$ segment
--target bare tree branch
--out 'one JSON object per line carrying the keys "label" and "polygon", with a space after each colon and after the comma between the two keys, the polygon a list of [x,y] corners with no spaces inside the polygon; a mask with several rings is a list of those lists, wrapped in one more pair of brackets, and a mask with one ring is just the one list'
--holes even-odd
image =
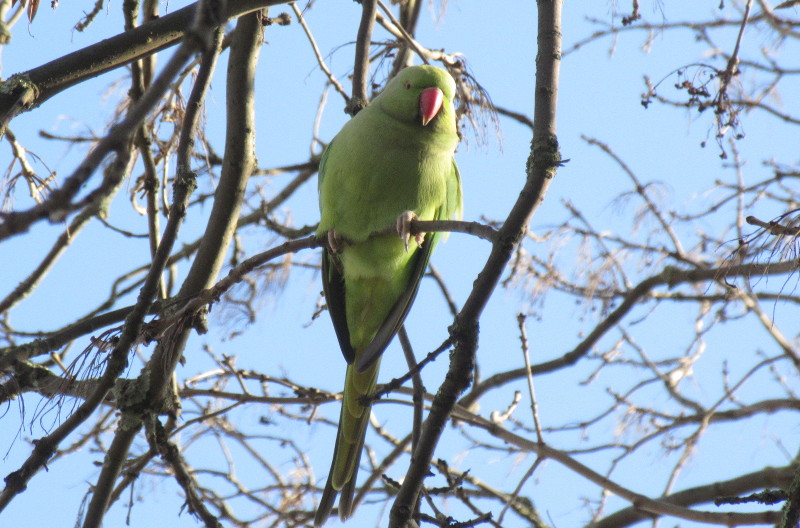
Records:
{"label": "bare tree branch", "polygon": [[556,1],[539,3],[538,29],[539,47],[537,58],[534,130],[525,186],[497,236],[486,264],[454,324],[452,334],[455,346],[447,376],[434,399],[430,413],[424,425],[420,442],[390,514],[390,527],[405,528],[416,502],[429,464],[445,423],[458,397],[468,386],[471,379],[477,345],[479,317],[497,284],[514,248],[522,238],[526,226],[534,212],[543,199],[560,161],[555,125],[561,45],[560,33],[561,21],[561,2]]}

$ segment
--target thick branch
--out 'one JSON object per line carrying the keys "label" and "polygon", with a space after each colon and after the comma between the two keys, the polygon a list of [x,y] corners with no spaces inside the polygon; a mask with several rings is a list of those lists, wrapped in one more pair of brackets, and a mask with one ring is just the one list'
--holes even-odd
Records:
{"label": "thick branch", "polygon": [[[779,468],[769,467],[725,481],[721,481],[680,491],[659,499],[661,501],[685,507],[705,503],[709,503],[724,495],[737,496],[754,491],[772,488],[787,489],[792,478],[793,466]],[[616,512],[604,518],[593,524],[591,528],[620,528],[632,525],[643,520],[652,519],[654,515],[632,506]]]}
{"label": "thick branch", "polygon": [[[179,42],[195,18],[195,13],[200,1],[186,7],[125,32],[59,58],[41,66],[15,75],[2,85],[6,89],[0,89],[0,136],[10,120],[20,113],[36,108],[51,97],[74,85],[152,54]],[[230,20],[249,12],[269,6],[286,3],[286,0],[229,0],[224,6],[221,14],[224,20]]]}
{"label": "thick branch", "polygon": [[[176,175],[174,186],[173,201],[165,230],[144,284],[140,292],[137,307],[141,306],[140,310],[135,310],[131,315],[137,314],[135,325],[126,319],[125,333],[130,332],[130,326],[135,329],[137,339],[141,325],[141,318],[137,313],[149,308],[158,291],[161,277],[185,216],[189,199],[196,186],[196,175],[187,170]],[[101,526],[113,488],[131,445],[142,425],[138,415],[138,409],[132,413],[125,408],[133,404],[120,399],[119,405],[123,413],[123,417],[105,457],[103,468],[98,478],[84,521],[84,528],[93,528]],[[207,46],[203,63],[193,90],[193,97],[202,99],[208,88],[220,49],[222,33],[217,26],[218,17],[214,13],[224,4],[214,0],[206,0],[193,25],[193,31],[204,36]],[[182,57],[181,50],[192,47],[197,44],[188,37],[171,62]],[[164,76],[172,77],[171,68],[165,68],[153,84],[155,87]],[[196,117],[192,117],[199,109],[195,106],[188,111],[187,119],[191,124]],[[158,373],[171,377],[172,371]]]}
{"label": "thick branch", "polygon": [[465,391],[471,381],[478,336],[478,320],[515,248],[522,238],[529,220],[542,200],[560,162],[556,137],[556,111],[561,43],[561,2],[556,0],[551,2],[539,1],[538,53],[537,58],[534,130],[531,153],[527,169],[527,180],[505,223],[498,233],[486,264],[476,280],[474,288],[454,323],[452,333],[456,345],[447,375],[433,402],[429,416],[424,425],[418,448],[414,453],[411,464],[391,511],[390,527],[404,528],[408,523],[442,431],[459,395]]}
{"label": "thick branch", "polygon": [[598,473],[562,451],[553,448],[545,444],[529,440],[511,432],[501,426],[482,417],[469,412],[459,406],[454,414],[459,419],[484,429],[497,438],[526,451],[537,453],[540,457],[552,459],[606,490],[632,503],[637,510],[650,513],[646,517],[661,516],[671,516],[697,522],[730,526],[774,523],[779,516],[778,512],[770,511],[751,513],[717,512],[693,510],[662,498],[653,499],[635,492]]}
{"label": "thick branch", "polygon": [[377,0],[362,0],[362,15],[357,35],[353,79],[352,96],[349,101],[346,110],[350,115],[354,115],[369,104],[367,91],[370,62],[369,58],[371,38],[377,11]]}
{"label": "thick branch", "polygon": [[[663,271],[640,282],[624,296],[623,302],[595,327],[589,335],[574,348],[558,358],[531,366],[531,373],[535,375],[554,371],[573,364],[590,352],[597,342],[655,288],[666,285],[671,288],[681,283],[695,283],[716,280],[722,280],[732,277],[743,277],[784,274],[796,270],[797,262],[793,260],[762,264],[758,263],[737,265],[719,268],[682,270],[671,266],[666,267]],[[496,374],[485,380],[460,401],[461,405],[468,407],[490,389],[517,379],[526,377],[528,373],[524,367]]]}

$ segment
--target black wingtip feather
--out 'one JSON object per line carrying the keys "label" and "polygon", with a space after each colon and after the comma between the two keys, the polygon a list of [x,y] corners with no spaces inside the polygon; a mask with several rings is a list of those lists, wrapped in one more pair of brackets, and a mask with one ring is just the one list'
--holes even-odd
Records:
{"label": "black wingtip feather", "polygon": [[355,359],[355,351],[350,342],[350,336],[346,318],[345,295],[345,286],[343,277],[332,259],[336,258],[325,248],[322,257],[322,276],[323,288],[328,308],[342,353],[348,364],[352,364]]}

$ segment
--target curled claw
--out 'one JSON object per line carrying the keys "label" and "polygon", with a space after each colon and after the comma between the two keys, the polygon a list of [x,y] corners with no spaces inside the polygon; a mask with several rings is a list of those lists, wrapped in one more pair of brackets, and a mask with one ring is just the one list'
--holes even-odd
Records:
{"label": "curled claw", "polygon": [[[396,222],[396,228],[398,236],[403,240],[405,251],[408,252],[408,248],[411,235],[411,222],[417,219],[417,215],[412,211],[405,211],[399,215]],[[415,237],[416,242],[420,245],[422,238],[420,234],[416,234]]]}
{"label": "curled claw", "polygon": [[332,229],[327,232],[327,237],[328,247],[332,254],[338,254],[341,249],[341,238],[336,232]]}

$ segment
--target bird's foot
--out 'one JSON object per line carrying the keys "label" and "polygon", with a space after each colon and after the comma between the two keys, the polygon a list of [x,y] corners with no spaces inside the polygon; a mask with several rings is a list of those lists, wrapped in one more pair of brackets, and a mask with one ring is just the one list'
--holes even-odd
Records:
{"label": "bird's foot", "polygon": [[[396,222],[396,228],[398,236],[403,240],[405,251],[408,252],[408,248],[411,235],[411,222],[418,219],[417,215],[412,211],[405,211],[399,215]],[[417,245],[421,247],[424,240],[424,235],[421,233],[416,233],[414,236]]]}
{"label": "bird's foot", "polygon": [[327,238],[328,248],[333,255],[340,253],[343,245],[343,240],[335,230],[332,229],[327,232]]}

